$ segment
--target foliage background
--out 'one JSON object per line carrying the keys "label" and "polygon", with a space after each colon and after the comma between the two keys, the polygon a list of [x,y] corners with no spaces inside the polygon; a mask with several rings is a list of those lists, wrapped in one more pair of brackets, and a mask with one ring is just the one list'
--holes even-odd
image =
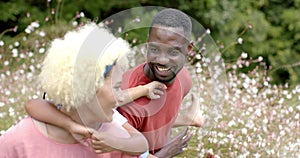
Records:
{"label": "foliage background", "polygon": [[[53,26],[53,24],[65,23],[72,20],[76,12],[83,12],[86,17],[93,20],[100,21],[113,14],[128,8],[140,6],[146,6],[150,5],[177,8],[185,12],[202,24],[206,28],[210,28],[212,36],[220,47],[226,62],[235,61],[242,52],[246,52],[253,58],[262,57],[272,71],[268,71],[272,77],[272,83],[281,84],[287,83],[294,84],[299,83],[300,79],[300,17],[296,15],[300,14],[300,0],[257,0],[259,1],[247,0],[243,1],[237,0],[224,0],[220,1],[216,0],[191,0],[187,1],[183,0],[168,0],[164,1],[146,0],[130,0],[124,1],[112,0],[108,1],[102,0],[76,0],[78,1],[66,0],[49,1],[43,0],[5,0],[0,2],[0,33],[11,28],[18,27],[17,32],[8,32],[0,38],[6,39],[19,35],[33,20],[44,21],[46,16],[49,20],[43,23]],[[243,45],[235,45],[236,41],[240,36],[243,40]],[[141,33],[137,33],[134,38],[144,40],[144,38]],[[65,31],[57,30],[53,36],[58,36]],[[251,66],[241,71],[248,71],[255,66]],[[246,29],[250,25],[252,29]]]}

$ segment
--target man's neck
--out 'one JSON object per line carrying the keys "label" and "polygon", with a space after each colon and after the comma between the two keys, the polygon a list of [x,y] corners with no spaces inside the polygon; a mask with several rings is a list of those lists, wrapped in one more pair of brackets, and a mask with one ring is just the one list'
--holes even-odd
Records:
{"label": "man's neck", "polygon": [[149,67],[150,66],[146,63],[143,68],[144,75],[150,80],[153,81],[155,80],[155,78],[153,74],[153,73]]}

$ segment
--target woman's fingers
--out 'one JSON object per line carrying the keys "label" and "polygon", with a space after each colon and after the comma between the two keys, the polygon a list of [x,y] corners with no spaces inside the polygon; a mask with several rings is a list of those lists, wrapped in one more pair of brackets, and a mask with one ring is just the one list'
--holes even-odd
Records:
{"label": "woman's fingers", "polygon": [[153,92],[154,94],[159,95],[163,95],[165,93],[163,91],[158,89],[154,89]]}

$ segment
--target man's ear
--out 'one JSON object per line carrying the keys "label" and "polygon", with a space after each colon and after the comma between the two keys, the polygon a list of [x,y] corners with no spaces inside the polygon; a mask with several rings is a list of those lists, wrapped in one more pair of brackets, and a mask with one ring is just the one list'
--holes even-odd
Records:
{"label": "man's ear", "polygon": [[194,46],[194,42],[192,40],[189,44],[187,50],[188,48],[187,52],[189,52],[187,54],[189,55],[192,51]]}

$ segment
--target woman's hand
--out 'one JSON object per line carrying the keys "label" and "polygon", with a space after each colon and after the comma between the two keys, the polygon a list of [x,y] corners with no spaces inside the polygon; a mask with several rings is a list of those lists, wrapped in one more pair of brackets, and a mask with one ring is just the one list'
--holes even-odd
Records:
{"label": "woman's hand", "polygon": [[167,89],[166,85],[157,81],[154,81],[147,84],[142,86],[145,87],[147,89],[147,93],[146,96],[150,99],[159,99],[161,95],[162,95],[164,94],[164,90]]}

